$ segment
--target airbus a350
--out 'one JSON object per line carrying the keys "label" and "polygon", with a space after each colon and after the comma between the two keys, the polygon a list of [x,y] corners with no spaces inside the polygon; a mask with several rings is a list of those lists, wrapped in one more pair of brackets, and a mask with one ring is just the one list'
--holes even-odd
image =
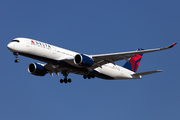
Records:
{"label": "airbus a350", "polygon": [[[168,47],[144,50],[139,48],[137,51],[123,52],[118,53],[104,54],[90,55],[79,53],[51,45],[50,44],[31,39],[27,38],[14,38],[7,46],[7,47],[13,54],[16,57],[15,62],[19,62],[18,55],[20,55],[41,61],[45,63],[46,64],[38,63],[30,63],[28,67],[28,72],[34,75],[39,76],[45,76],[48,72],[52,77],[54,72],[56,75],[57,73],[58,77],[60,72],[64,77],[64,79],[60,79],[60,83],[71,83],[71,79],[67,77],[69,73],[73,73],[75,74],[82,75],[84,79],[88,78],[89,79],[96,77],[108,80],[112,80],[135,79],[141,79],[143,75],[154,74],[152,73],[162,72],[162,70],[158,70],[139,73],[137,73],[137,70],[141,60],[144,53],[146,53],[164,50],[171,48],[177,44],[175,43],[174,43]],[[127,62],[122,66],[116,65],[115,62],[120,60],[124,60]]]}

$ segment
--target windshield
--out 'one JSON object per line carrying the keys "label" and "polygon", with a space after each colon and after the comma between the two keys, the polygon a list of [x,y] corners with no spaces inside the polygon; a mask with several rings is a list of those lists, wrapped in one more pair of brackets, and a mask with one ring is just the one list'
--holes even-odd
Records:
{"label": "windshield", "polygon": [[18,40],[13,40],[10,42],[21,42]]}

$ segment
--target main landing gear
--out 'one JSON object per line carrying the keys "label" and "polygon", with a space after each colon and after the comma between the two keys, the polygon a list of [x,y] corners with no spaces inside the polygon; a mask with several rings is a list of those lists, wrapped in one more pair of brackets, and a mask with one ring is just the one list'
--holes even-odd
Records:
{"label": "main landing gear", "polygon": [[83,75],[83,77],[84,79],[89,78],[87,79],[95,78],[94,74],[86,74],[88,75]]}
{"label": "main landing gear", "polygon": [[69,83],[67,82],[71,83],[71,79],[69,78],[70,79],[64,78],[64,80],[62,79],[60,79],[60,83],[64,83],[62,82],[67,83]]}
{"label": "main landing gear", "polygon": [[69,83],[67,82],[71,83],[71,79],[69,79],[71,78],[67,79],[68,73],[69,72],[66,71],[62,72],[62,73],[65,78],[64,79],[60,79],[60,83],[64,83],[62,82],[67,83]]}
{"label": "main landing gear", "polygon": [[17,63],[19,62],[18,56],[19,54],[15,52],[12,54],[15,55],[16,59],[14,60],[16,64]]}

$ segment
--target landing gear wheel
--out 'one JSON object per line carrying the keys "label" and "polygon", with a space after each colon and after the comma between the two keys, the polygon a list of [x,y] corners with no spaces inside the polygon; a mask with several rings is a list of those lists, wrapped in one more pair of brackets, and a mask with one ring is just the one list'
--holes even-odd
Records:
{"label": "landing gear wheel", "polygon": [[88,77],[85,75],[83,75],[83,78],[86,79]]}
{"label": "landing gear wheel", "polygon": [[87,77],[89,78],[87,79],[91,79],[91,75],[89,73]]}
{"label": "landing gear wheel", "polygon": [[71,79],[69,77],[68,82],[71,83]]}
{"label": "landing gear wheel", "polygon": [[15,59],[15,63],[18,63],[19,61],[19,59]]}
{"label": "landing gear wheel", "polygon": [[63,83],[64,82],[63,79],[60,79],[60,83]]}

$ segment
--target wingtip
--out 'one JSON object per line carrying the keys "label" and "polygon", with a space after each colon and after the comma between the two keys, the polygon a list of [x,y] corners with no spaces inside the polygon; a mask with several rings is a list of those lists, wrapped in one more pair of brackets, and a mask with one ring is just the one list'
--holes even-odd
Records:
{"label": "wingtip", "polygon": [[157,72],[163,72],[165,70],[157,70]]}
{"label": "wingtip", "polygon": [[170,48],[174,47],[177,43],[176,41],[175,43],[174,43],[168,47]]}

